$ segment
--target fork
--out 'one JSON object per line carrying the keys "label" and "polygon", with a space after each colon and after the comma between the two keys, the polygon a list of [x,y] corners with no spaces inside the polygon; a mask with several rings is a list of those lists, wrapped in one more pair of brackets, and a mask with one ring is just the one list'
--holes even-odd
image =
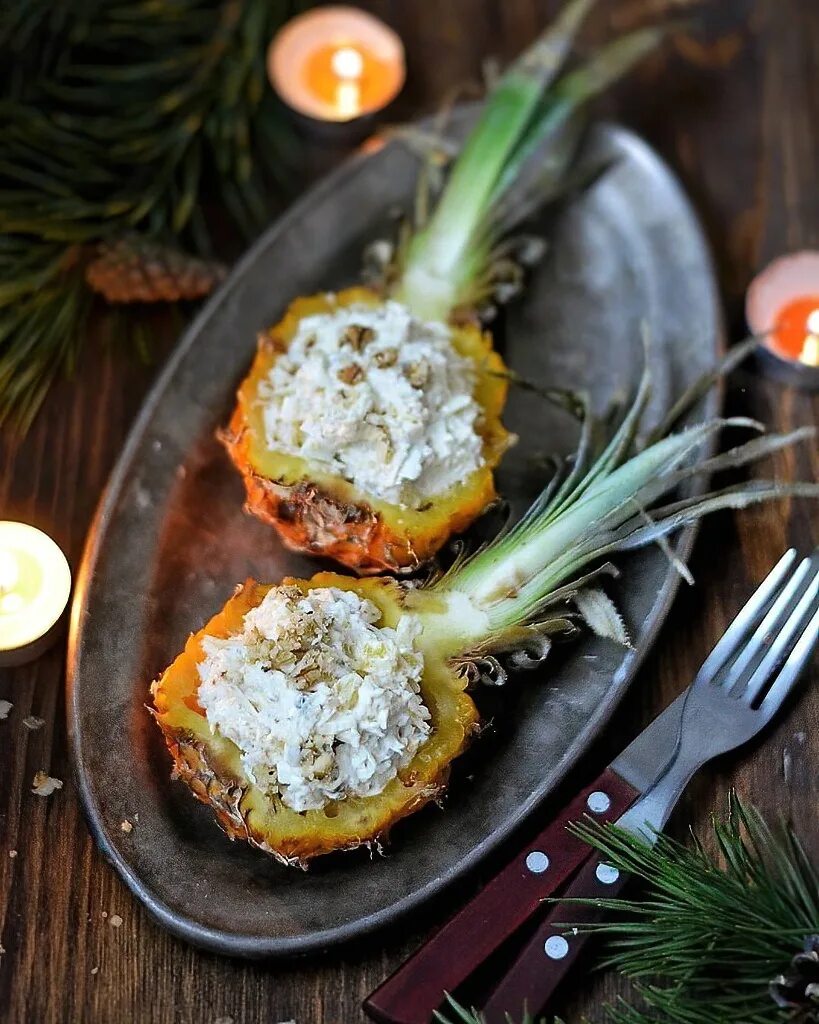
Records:
{"label": "fork", "polygon": [[[797,555],[793,548],[784,555],[732,623],[703,664],[686,694],[675,751],[664,772],[639,800],[617,820],[617,825],[653,844],[694,773],[707,762],[748,742],[772,720],[794,687],[819,638],[819,548],[790,572]],[[573,928],[568,934],[557,924],[570,918],[579,926],[601,920],[605,911],[593,905],[568,905],[567,900],[610,898],[620,891],[628,879],[596,856],[589,860],[532,936],[486,1002],[483,1012],[487,1024],[503,1024],[525,1006],[531,1014],[539,1012],[571,968],[590,936]]]}

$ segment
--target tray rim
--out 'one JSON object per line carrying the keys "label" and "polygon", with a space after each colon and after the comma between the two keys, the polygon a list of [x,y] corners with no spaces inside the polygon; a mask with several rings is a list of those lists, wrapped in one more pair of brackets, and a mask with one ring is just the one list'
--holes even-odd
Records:
{"label": "tray rim", "polygon": [[[642,642],[621,665],[610,692],[611,699],[605,700],[554,767],[552,784],[546,791],[533,794],[518,807],[505,826],[476,845],[449,874],[441,875],[380,910],[341,925],[283,938],[225,931],[202,924],[158,899],[110,842],[85,770],[81,770],[83,755],[77,729],[79,696],[77,677],[82,656],[83,622],[87,615],[90,585],[117,494],[147,425],[177,368],[195,344],[215,309],[227,300],[247,268],[270,243],[270,238],[301,217],[303,210],[354,175],[371,154],[358,151],[300,196],[264,230],[233,267],[227,279],[206,302],[181,335],[147,393],[98,501],[76,574],[68,634],[66,670],[66,724],[73,777],[88,828],[99,850],[152,917],[172,934],[201,949],[233,957],[282,959],[313,953],[369,936],[411,913],[474,872],[479,864],[524,824],[551,795],[608,724],[651,649],[669,613],[681,581],[679,573],[668,571],[649,617],[644,621]],[[712,253],[699,218],[678,176],[649,142],[621,123],[606,120],[593,123],[593,130],[609,132],[638,157],[648,158],[671,186],[701,245],[715,313],[714,355],[717,360],[726,352],[727,337],[724,314]],[[684,562],[688,561],[700,526],[696,522],[680,531],[674,543],[675,554]],[[725,387],[721,378],[704,400],[708,416],[721,414]],[[714,439],[705,450],[715,450]]]}

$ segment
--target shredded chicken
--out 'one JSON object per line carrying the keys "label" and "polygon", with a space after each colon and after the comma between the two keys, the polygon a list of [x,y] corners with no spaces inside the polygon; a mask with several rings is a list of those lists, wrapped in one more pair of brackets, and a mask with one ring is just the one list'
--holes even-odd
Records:
{"label": "shredded chicken", "polygon": [[379,625],[381,610],[353,592],[330,587],[313,589],[304,594],[295,586],[274,587],[259,605],[245,615],[243,632],[225,639],[206,637],[203,643],[205,656],[198,666],[201,682],[197,696],[212,729],[239,746],[244,768],[254,782],[296,811],[317,809],[350,796],[369,796],[379,793],[411,760],[430,732],[430,715],[419,692],[424,660],[415,643],[421,628],[414,616],[403,615],[395,629]]}
{"label": "shredded chicken", "polygon": [[481,410],[473,395],[476,374],[472,363],[453,348],[448,325],[418,321],[402,304],[390,300],[379,307],[353,306],[303,319],[288,349],[277,360],[259,390],[268,447],[310,460],[328,473],[344,477],[365,492],[394,504],[416,506],[467,478],[482,464],[482,440],[476,429]]}

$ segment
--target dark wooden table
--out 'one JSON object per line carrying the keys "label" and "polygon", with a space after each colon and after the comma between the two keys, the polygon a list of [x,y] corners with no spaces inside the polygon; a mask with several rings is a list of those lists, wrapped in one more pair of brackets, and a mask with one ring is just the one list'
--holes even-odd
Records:
{"label": "dark wooden table", "polygon": [[[62,644],[33,665],[0,673],[0,698],[14,702],[13,712],[0,729],[0,1020],[17,1024],[217,1024],[272,1024],[293,1019],[300,1024],[349,1024],[361,1021],[360,1000],[469,889],[469,884],[416,919],[360,948],[331,952],[318,959],[290,964],[245,964],[198,952],[162,932],[131,897],[91,843],[71,780],[65,735]],[[620,0],[604,5],[590,25],[590,40],[637,23],[650,13],[683,15],[701,27],[695,32],[689,26],[607,101],[605,110],[643,133],[677,169],[698,207],[715,250],[731,333],[742,333],[742,293],[755,268],[780,252],[819,244],[819,5],[813,0]],[[24,444],[0,437],[0,516],[36,523],[55,536],[76,566],[96,502],[156,366],[144,367],[114,348],[92,347],[74,382],[58,387]],[[658,711],[690,676],[747,594],[787,545],[809,550],[819,542],[817,512],[803,501],[713,519],[702,530],[692,563],[698,586],[682,593],[655,649],[606,737],[581,765],[570,784],[578,786]],[[454,85],[477,80],[485,56],[513,56],[543,25],[556,5],[538,0],[373,0],[365,5],[396,26],[409,50],[409,82],[398,113],[428,112]],[[814,664],[801,695],[762,744],[707,771],[691,785],[672,827],[704,826],[732,786],[770,815],[787,812],[812,851],[819,845],[819,732],[819,695]],[[818,401],[770,383],[747,371],[735,377],[728,404],[784,430],[817,421]],[[771,468],[781,479],[819,478],[816,446],[779,455]],[[584,994],[564,1009],[571,1021],[623,989],[616,978],[584,982]],[[46,799],[31,794],[31,780],[39,768],[67,781],[63,790]],[[25,730],[21,720],[32,713],[46,720],[39,731]]]}

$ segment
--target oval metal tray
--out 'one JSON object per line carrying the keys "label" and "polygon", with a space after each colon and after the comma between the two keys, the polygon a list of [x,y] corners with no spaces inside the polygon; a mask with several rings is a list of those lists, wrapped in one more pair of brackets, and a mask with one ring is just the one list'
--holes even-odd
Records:
{"label": "oval metal tray", "polygon": [[[622,561],[624,577],[612,586],[636,640],[631,652],[589,637],[491,697],[495,727],[455,769],[445,809],[431,807],[396,826],[386,858],[359,853],[327,858],[306,873],[284,867],[221,834],[209,811],[169,778],[170,760],[145,708],[149,684],[246,575],[273,582],[286,574],[311,575],[317,565],[285,551],[268,528],[242,513],[243,487],[213,435],[228,416],[236,384],[250,363],[257,331],[278,319],[292,297],[355,282],[364,244],[386,232],[388,208],[410,203],[418,161],[396,142],[375,155],[352,160],[312,190],[262,236],[190,327],[156,383],[130,435],[98,511],[79,576],[70,643],[68,723],[80,792],[95,839],[128,885],[165,927],[195,944],[233,955],[272,956],[317,950],[385,925],[439,892],[490,852],[549,794],[608,720],[668,611],[677,581],[664,554],[652,549]],[[711,264],[699,227],[676,180],[646,145],[621,127],[597,126],[588,140],[586,158],[614,161],[608,173],[549,224],[550,249],[523,297],[502,317],[501,345],[510,364],[529,378],[588,389],[599,406],[633,386],[642,364],[640,321],[648,322],[653,340],[653,412],[658,417],[680,391],[713,362],[721,346],[720,317]],[[543,455],[571,451],[576,427],[533,394],[511,395],[505,422],[522,437],[503,465],[499,487],[520,510],[544,483]],[[690,531],[677,538],[677,549],[686,556],[693,537]],[[700,414],[714,413],[719,399],[712,393]],[[119,828],[125,817],[138,821],[130,835]]]}

